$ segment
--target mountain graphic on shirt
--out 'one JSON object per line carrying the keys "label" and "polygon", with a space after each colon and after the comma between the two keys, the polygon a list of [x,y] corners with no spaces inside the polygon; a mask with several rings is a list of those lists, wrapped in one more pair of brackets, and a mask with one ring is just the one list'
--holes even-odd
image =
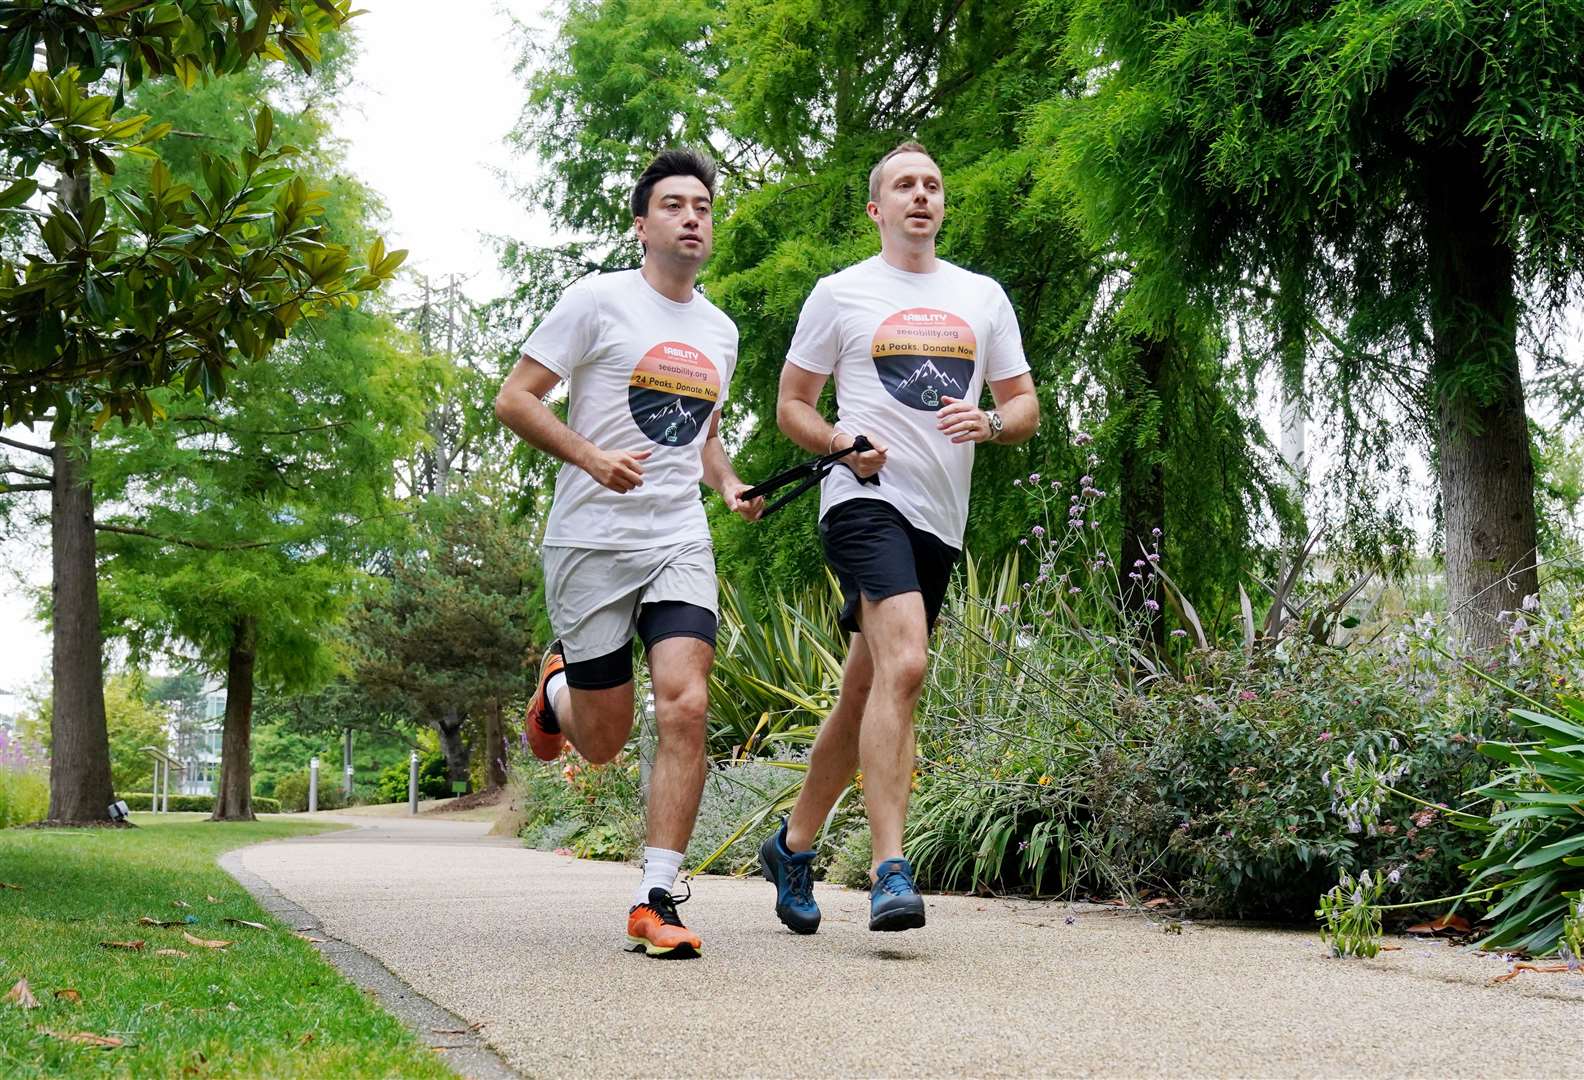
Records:
{"label": "mountain graphic on shirt", "polygon": [[[697,433],[698,422],[683,406],[680,398],[676,398],[669,405],[652,411],[642,419],[641,426],[647,428],[657,424],[667,426],[674,422]],[[681,441],[691,441],[690,437]]]}
{"label": "mountain graphic on shirt", "polygon": [[897,388],[898,392],[905,392],[917,384],[917,392],[924,394],[927,387],[934,386],[938,393],[949,393],[956,398],[964,394],[964,386],[929,360],[924,360]]}

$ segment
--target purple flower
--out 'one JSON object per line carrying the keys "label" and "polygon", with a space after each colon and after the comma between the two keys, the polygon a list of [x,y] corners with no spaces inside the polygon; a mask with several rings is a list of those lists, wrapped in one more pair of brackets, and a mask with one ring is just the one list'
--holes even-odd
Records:
{"label": "purple flower", "polygon": [[1145,560],[1141,559],[1137,559],[1133,564],[1135,568],[1141,568],[1146,565]]}
{"label": "purple flower", "polygon": [[1027,538],[1019,538],[1019,544],[1025,546],[1029,543]]}
{"label": "purple flower", "polygon": [[1159,563],[1161,556],[1157,553],[1150,553],[1145,558],[1151,563]]}
{"label": "purple flower", "polygon": [[1070,915],[1065,916],[1064,923],[1069,926],[1074,925],[1076,921],[1075,916],[1068,914]]}
{"label": "purple flower", "polygon": [[1009,613],[1010,609],[1009,605],[1003,604],[997,608],[998,614],[1005,615]]}
{"label": "purple flower", "polygon": [[1084,524],[1083,518],[1075,516],[1069,519],[1069,526],[1075,528],[1082,528]]}
{"label": "purple flower", "polygon": [[1322,731],[1318,736],[1318,741],[1323,743],[1329,741],[1335,737],[1331,731]]}
{"label": "purple flower", "polygon": [[1076,586],[1071,586],[1068,590],[1069,595],[1073,595],[1081,593],[1081,588]]}
{"label": "purple flower", "polygon": [[1162,535],[1162,530],[1157,527],[1151,530],[1151,534],[1153,538],[1159,539]]}
{"label": "purple flower", "polygon": [[1016,487],[1020,487],[1023,482],[1021,478],[1015,478],[1012,483]]}
{"label": "purple flower", "polygon": [[1160,611],[1160,606],[1158,602],[1152,599],[1146,599],[1143,606],[1152,613]]}
{"label": "purple flower", "polygon": [[1079,485],[1084,488],[1090,488],[1094,483],[1094,479],[1092,475],[1086,474],[1080,478]]}
{"label": "purple flower", "polygon": [[1087,433],[1080,431],[1074,436],[1074,444],[1078,446],[1085,446],[1093,443],[1093,436]]}
{"label": "purple flower", "polygon": [[1096,520],[1089,522],[1089,526],[1092,530],[1100,528],[1100,523]]}
{"label": "purple flower", "polygon": [[1045,534],[1045,529],[1039,525],[1034,525],[1031,531],[1033,536],[1037,538],[1043,537]]}
{"label": "purple flower", "polygon": [[1017,852],[1024,852],[1028,847],[1028,840],[1021,840],[1018,845]]}
{"label": "purple flower", "polygon": [[1248,690],[1241,690],[1238,695],[1239,700],[1244,701],[1252,701],[1257,700],[1258,696],[1255,692]]}
{"label": "purple flower", "polygon": [[1040,479],[1040,473],[1032,473],[1029,477],[1029,481],[1031,484],[1038,483]]}
{"label": "purple flower", "polygon": [[1052,481],[1050,486],[1053,491],[1059,490],[1061,486],[1060,481]]}
{"label": "purple flower", "polygon": [[1401,875],[1400,870],[1394,868],[1387,874],[1387,880],[1394,885],[1399,883],[1401,879]]}
{"label": "purple flower", "polygon": [[1187,631],[1179,628],[1171,631],[1170,636],[1174,638],[1179,638],[1187,636]]}

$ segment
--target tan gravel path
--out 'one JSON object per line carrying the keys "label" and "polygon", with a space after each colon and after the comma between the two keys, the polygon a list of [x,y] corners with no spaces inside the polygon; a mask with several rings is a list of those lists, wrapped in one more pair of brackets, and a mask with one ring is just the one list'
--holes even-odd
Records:
{"label": "tan gravel path", "polygon": [[362,818],[356,831],[261,845],[240,853],[245,868],[320,918],[326,931],[372,954],[420,993],[473,1022],[512,1065],[532,1077],[703,1076],[933,1076],[1584,1077],[1584,975],[1521,975],[1511,984],[1491,986],[1503,964],[1463,949],[1406,939],[1374,961],[1330,960],[1313,933],[1192,925],[1173,935],[1146,919],[1098,908],[940,896],[928,898],[928,927],[885,936],[867,931],[867,894],[818,886],[825,922],[815,937],[795,937],[775,922],[770,886],[761,880],[700,879],[682,913],[705,940],[705,957],[686,962],[657,962],[620,950],[636,870],[527,850],[470,822]]}

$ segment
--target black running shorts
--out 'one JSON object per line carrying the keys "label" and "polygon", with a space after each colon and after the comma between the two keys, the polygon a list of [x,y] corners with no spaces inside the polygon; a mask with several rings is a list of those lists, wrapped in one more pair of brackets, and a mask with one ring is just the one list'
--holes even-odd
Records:
{"label": "black running shorts", "polygon": [[[674,637],[692,637],[715,646],[717,633],[717,618],[715,613],[706,608],[680,601],[660,601],[641,605],[636,620],[637,633],[647,653],[659,641]],[[613,688],[631,681],[633,674],[632,648],[629,642],[608,653],[592,659],[566,663],[565,669],[568,685],[581,690],[597,690]]]}
{"label": "black running shorts", "polygon": [[838,578],[844,599],[839,625],[850,633],[859,632],[860,596],[873,602],[909,592],[921,592],[929,627],[933,628],[944,600],[952,570],[961,552],[931,533],[916,528],[886,501],[873,498],[856,498],[835,506],[819,523],[824,555]]}

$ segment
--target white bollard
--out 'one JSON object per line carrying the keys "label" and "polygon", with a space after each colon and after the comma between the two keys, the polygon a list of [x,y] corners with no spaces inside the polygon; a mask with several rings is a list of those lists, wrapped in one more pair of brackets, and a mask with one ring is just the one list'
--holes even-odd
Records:
{"label": "white bollard", "polygon": [[418,812],[418,775],[419,765],[417,751],[412,751],[410,755],[409,790],[409,813],[415,816]]}
{"label": "white bollard", "polygon": [[317,812],[318,796],[319,762],[318,757],[312,757],[310,764],[310,778],[308,798],[308,813]]}

